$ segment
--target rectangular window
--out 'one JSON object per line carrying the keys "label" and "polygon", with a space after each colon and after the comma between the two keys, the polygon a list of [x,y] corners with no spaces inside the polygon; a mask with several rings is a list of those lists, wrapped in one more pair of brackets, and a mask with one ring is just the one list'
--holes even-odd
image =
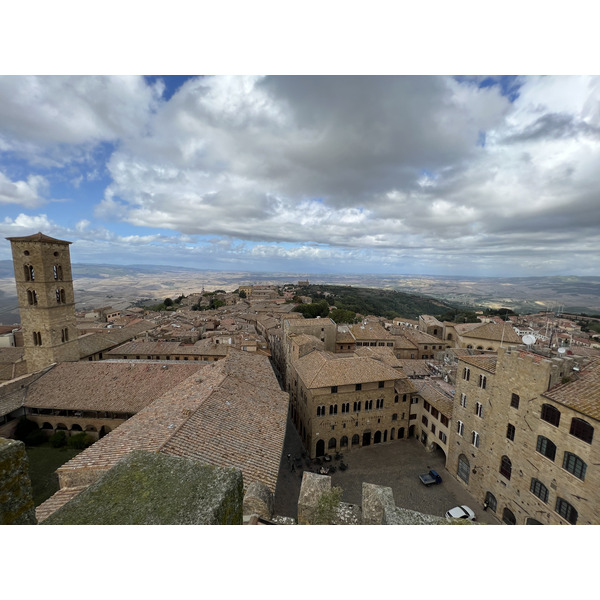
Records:
{"label": "rectangular window", "polygon": [[385,381],[379,381],[378,386],[378,388],[384,388],[385,384]]}
{"label": "rectangular window", "polygon": [[419,397],[414,397],[416,398],[411,398],[411,404],[418,404],[419,399],[417,398]]}
{"label": "rectangular window", "polygon": [[461,394],[460,401],[460,405],[465,408],[467,407],[467,399],[466,394],[462,393]]}
{"label": "rectangular window", "polygon": [[355,391],[361,391],[362,389],[362,383],[361,385],[360,383],[355,385]]}
{"label": "rectangular window", "polygon": [[464,424],[463,422],[459,420],[457,423],[457,431],[458,435],[463,436],[464,432]]}
{"label": "rectangular window", "polygon": [[446,443],[447,439],[447,437],[445,433],[441,431],[440,430],[438,438],[444,443]]}
{"label": "rectangular window", "polygon": [[415,414],[410,414],[409,416],[409,420],[415,420],[417,417],[417,415]]}
{"label": "rectangular window", "polygon": [[437,418],[438,418],[439,414],[439,412],[436,408],[432,407],[431,409],[431,413],[432,417]]}
{"label": "rectangular window", "polygon": [[517,409],[519,408],[519,404],[520,398],[518,394],[513,393],[511,397],[511,401],[510,406]]}
{"label": "rectangular window", "polygon": [[431,426],[431,430],[433,434],[434,432],[434,435],[436,431],[436,427],[433,423]]}
{"label": "rectangular window", "polygon": [[475,412],[478,417],[482,418],[483,416],[483,407],[481,403],[477,402],[476,405],[476,410]]}
{"label": "rectangular window", "polygon": [[423,415],[421,420],[424,425],[426,426],[428,425],[428,421],[427,417]]}
{"label": "rectangular window", "polygon": [[338,393],[338,386],[331,386],[331,393],[333,394]]}
{"label": "rectangular window", "polygon": [[479,447],[479,443],[480,437],[478,433],[479,432],[473,431],[472,434],[472,445],[477,448]]}
{"label": "rectangular window", "polygon": [[447,427],[449,424],[449,419],[445,416],[442,414],[440,419],[442,424],[443,425]]}
{"label": "rectangular window", "polygon": [[430,405],[425,399],[424,402],[424,407],[425,411],[429,412],[430,406]]}
{"label": "rectangular window", "polygon": [[509,440],[514,441],[515,433],[515,426],[509,423],[507,426],[507,429],[506,436]]}

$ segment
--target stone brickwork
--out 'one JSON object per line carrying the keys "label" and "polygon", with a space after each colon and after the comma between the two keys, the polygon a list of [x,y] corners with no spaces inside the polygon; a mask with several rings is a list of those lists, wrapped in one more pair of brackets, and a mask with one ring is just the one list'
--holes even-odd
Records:
{"label": "stone brickwork", "polygon": [[[441,525],[474,524],[465,520],[457,519],[450,521],[445,518],[400,508],[395,505],[392,488],[368,483],[363,483],[362,494],[362,507],[341,502],[332,516],[330,524],[341,525]],[[313,524],[321,499],[332,491],[330,477],[309,472],[304,472],[298,506],[298,524]]]}
{"label": "stone brickwork", "polygon": [[25,446],[22,442],[0,438],[0,525],[21,524],[36,524],[35,509],[32,494],[31,482],[29,476],[28,458],[25,450]]}
{"label": "stone brickwork", "polygon": [[242,525],[242,473],[237,469],[215,467],[201,464],[196,461],[143,451],[134,451],[107,472],[95,483],[80,493],[44,520],[43,525],[111,524],[124,525],[144,524],[149,525]]}
{"label": "stone brickwork", "polygon": [[243,509],[244,515],[257,515],[261,518],[269,521],[273,516],[274,499],[271,491],[265,484],[258,482],[252,482],[247,488],[243,502]]}
{"label": "stone brickwork", "polygon": [[[520,348],[500,349],[496,361],[483,356],[462,358],[458,365],[454,411],[447,467],[481,504],[487,501],[490,510],[506,523],[527,524],[600,524],[600,505],[598,501],[600,452],[600,422],[589,414],[599,403],[596,380],[600,379],[600,366],[583,368],[581,373],[573,371],[574,361],[568,358],[549,358]],[[588,443],[571,434],[570,428],[573,418],[582,419],[595,429],[595,438]],[[557,391],[564,389],[563,397],[585,400],[587,414],[560,401]],[[576,475],[564,467],[570,453],[586,465]],[[555,420],[542,416],[548,409],[555,415]],[[564,512],[567,504],[576,512]]]}

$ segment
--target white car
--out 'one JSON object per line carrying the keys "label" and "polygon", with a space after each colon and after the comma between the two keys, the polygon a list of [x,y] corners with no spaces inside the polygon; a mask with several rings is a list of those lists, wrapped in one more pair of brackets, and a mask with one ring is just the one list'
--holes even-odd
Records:
{"label": "white car", "polygon": [[463,506],[458,506],[451,509],[446,512],[445,515],[446,518],[453,518],[466,519],[470,521],[476,521],[476,516],[472,509],[465,505],[461,505]]}

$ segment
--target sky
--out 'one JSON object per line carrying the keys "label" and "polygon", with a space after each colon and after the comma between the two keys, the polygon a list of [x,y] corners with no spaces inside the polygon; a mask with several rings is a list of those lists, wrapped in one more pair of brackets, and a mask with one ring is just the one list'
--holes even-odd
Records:
{"label": "sky", "polygon": [[[375,273],[488,276],[597,275],[600,265],[600,78],[585,76],[103,76],[9,76],[0,76],[0,234],[4,237],[41,232],[72,242],[72,262],[128,264],[160,264],[211,269],[319,273]],[[8,243],[0,246],[0,259],[11,258]]]}

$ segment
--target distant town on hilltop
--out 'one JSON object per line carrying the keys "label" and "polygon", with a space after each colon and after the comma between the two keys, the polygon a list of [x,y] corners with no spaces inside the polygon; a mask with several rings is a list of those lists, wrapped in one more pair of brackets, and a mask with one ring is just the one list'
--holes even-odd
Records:
{"label": "distant town on hilltop", "polygon": [[285,274],[225,273],[168,268],[71,265],[69,242],[40,234],[8,238],[14,259],[0,264],[0,479],[0,519],[1,524],[339,524],[600,524],[600,439],[594,432],[600,425],[600,278],[568,277],[518,279],[405,276],[291,277]]}

